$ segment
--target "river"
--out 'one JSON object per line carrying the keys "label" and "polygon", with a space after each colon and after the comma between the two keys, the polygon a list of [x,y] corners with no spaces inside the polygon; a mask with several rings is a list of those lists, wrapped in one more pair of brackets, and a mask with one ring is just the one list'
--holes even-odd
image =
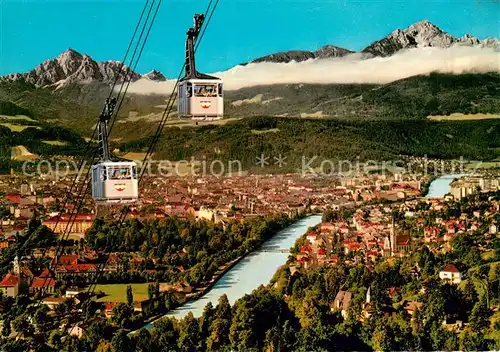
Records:
{"label": "river", "polygon": [[[231,305],[245,294],[250,293],[259,286],[268,284],[280,266],[286,263],[289,254],[287,250],[293,246],[296,240],[306,232],[308,228],[321,223],[321,215],[313,215],[302,219],[282,230],[265,243],[261,248],[245,257],[221,277],[213,287],[204,295],[200,298],[189,302],[167,314],[163,317],[171,317],[182,318],[190,312],[196,317],[201,316],[205,306],[210,301],[215,307],[220,296],[226,294]],[[450,174],[439,177],[430,184],[428,193],[426,197],[444,197],[449,191],[449,185],[454,179],[466,176],[463,174]],[[148,324],[145,328],[152,328],[153,324]]]}
{"label": "river", "polygon": [[[309,227],[315,226],[321,222],[322,215],[312,215],[302,219],[282,230],[262,245],[260,249],[250,254],[237,263],[236,265],[223,275],[209,291],[199,299],[191,301],[176,309],[165,316],[170,317],[182,318],[190,312],[196,317],[201,316],[206,305],[210,301],[215,307],[220,296],[226,294],[231,305],[232,303],[246,294],[251,292],[259,286],[268,284],[280,266],[285,264],[289,255],[286,251],[280,252],[282,249],[287,250],[291,248],[299,237],[303,235]],[[152,328],[151,323],[145,327]]]}
{"label": "river", "polygon": [[445,196],[450,190],[450,183],[456,178],[460,178],[465,176],[468,174],[448,174],[440,177],[431,182],[428,194],[425,196],[428,198],[441,198]]}

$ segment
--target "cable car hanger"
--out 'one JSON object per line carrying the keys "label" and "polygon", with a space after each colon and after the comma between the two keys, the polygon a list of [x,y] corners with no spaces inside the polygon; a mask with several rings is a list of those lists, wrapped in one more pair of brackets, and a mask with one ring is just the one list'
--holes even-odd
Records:
{"label": "cable car hanger", "polygon": [[113,161],[109,147],[109,138],[108,123],[111,119],[117,102],[117,98],[107,98],[103,110],[99,117],[98,128],[100,162],[92,166],[92,195],[96,204],[103,205],[132,203],[138,200],[138,192],[137,163],[128,161]]}
{"label": "cable car hanger", "polygon": [[223,81],[219,78],[198,72],[196,68],[195,54],[197,41],[203,26],[205,19],[205,14],[194,14],[194,26],[187,31],[185,54],[185,76],[180,80],[178,88],[178,116],[182,118],[189,118],[193,120],[210,121],[223,119],[224,102],[223,97]]}
{"label": "cable car hanger", "polygon": [[100,144],[99,149],[101,161],[105,162],[107,161],[111,161],[111,157],[109,149],[108,130],[108,121],[110,121],[114,111],[117,101],[115,97],[111,98],[106,99],[104,108],[99,117],[98,128],[98,136]]}

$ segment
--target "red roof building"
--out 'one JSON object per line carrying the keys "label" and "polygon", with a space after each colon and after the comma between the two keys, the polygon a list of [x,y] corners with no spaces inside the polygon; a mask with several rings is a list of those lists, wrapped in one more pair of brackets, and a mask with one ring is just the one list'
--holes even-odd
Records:
{"label": "red roof building", "polygon": [[334,231],[335,228],[333,224],[332,223],[324,222],[320,224],[320,231],[323,232],[329,232]]}
{"label": "red roof building", "polygon": [[9,273],[3,279],[0,283],[0,289],[3,293],[4,296],[11,297],[17,297],[17,296],[19,292],[19,288],[20,278]]}
{"label": "red roof building", "polygon": [[311,246],[310,246],[304,245],[306,246],[301,246],[300,248],[300,252],[303,253],[312,253],[312,251],[313,251]]}
{"label": "red roof building", "polygon": [[464,278],[464,274],[458,269],[456,265],[452,264],[448,264],[439,272],[439,276],[441,280],[451,283],[456,284],[460,284],[463,278]]}
{"label": "red roof building", "polygon": [[[70,229],[70,234],[72,233],[76,234],[80,233],[84,233],[92,226],[94,218],[92,214],[83,213],[81,214],[72,215],[70,214],[63,214],[56,216],[44,221],[43,224],[49,228],[56,233],[62,233],[66,232]],[[68,225],[73,222],[72,226]]]}
{"label": "red roof building", "polygon": [[55,290],[55,280],[52,278],[42,278],[38,277],[33,280],[33,281],[28,291],[32,294],[43,291],[44,293],[53,294]]}
{"label": "red roof building", "polygon": [[320,256],[325,256],[326,254],[326,250],[322,248],[321,248],[317,250],[317,255]]}

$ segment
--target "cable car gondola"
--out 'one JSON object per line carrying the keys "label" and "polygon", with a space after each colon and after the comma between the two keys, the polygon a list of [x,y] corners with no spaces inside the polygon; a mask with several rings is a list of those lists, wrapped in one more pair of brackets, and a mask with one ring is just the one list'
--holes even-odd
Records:
{"label": "cable car gondola", "polygon": [[138,200],[138,183],[137,166],[135,162],[125,161],[112,161],[109,149],[108,136],[108,123],[113,113],[114,108],[116,104],[116,98],[106,100],[105,107],[99,118],[98,131],[99,137],[101,161],[92,166],[92,196],[96,204],[106,205],[107,204],[124,204],[134,202]]}
{"label": "cable car gondola", "polygon": [[205,18],[204,14],[196,14],[194,17],[194,26],[187,31],[185,68],[186,74],[179,84],[178,91],[178,115],[182,118],[186,118],[198,121],[211,121],[223,119],[224,100],[223,102],[223,83],[222,79],[197,72],[196,68],[195,59],[194,47]]}

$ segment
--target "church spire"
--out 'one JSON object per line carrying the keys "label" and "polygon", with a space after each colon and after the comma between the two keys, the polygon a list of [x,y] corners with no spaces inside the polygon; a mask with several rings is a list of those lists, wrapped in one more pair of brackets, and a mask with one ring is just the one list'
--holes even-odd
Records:
{"label": "church spire", "polygon": [[394,255],[396,251],[396,234],[395,223],[394,214],[392,217],[392,225],[390,233],[390,241],[391,255]]}
{"label": "church spire", "polygon": [[20,276],[20,270],[19,259],[17,255],[16,256],[14,259],[13,266],[13,272],[15,276]]}

